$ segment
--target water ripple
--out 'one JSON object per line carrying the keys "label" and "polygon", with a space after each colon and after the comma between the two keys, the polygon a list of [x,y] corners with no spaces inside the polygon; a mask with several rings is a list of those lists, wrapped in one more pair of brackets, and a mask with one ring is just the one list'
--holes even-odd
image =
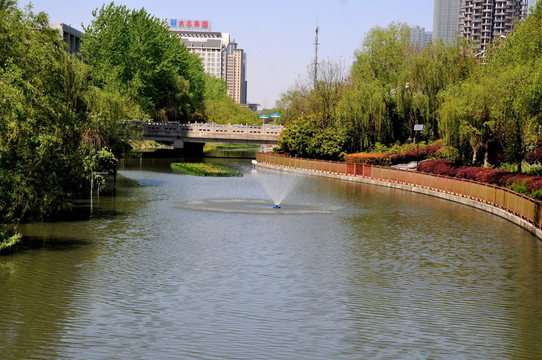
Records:
{"label": "water ripple", "polygon": [[[524,231],[503,220],[477,210],[428,197],[388,189],[303,177],[284,203],[283,211],[294,205],[295,213],[269,213],[258,208],[273,205],[263,198],[261,186],[248,177],[220,180],[144,171],[123,172],[145,186],[133,187],[113,202],[101,201],[101,206],[113,206],[120,216],[95,217],[90,220],[27,228],[49,245],[0,259],[0,353],[2,358],[77,359],[180,359],[536,359],[542,357],[542,244]],[[224,211],[201,211],[199,205],[222,207]],[[231,211],[231,207],[244,207],[246,211]]]}

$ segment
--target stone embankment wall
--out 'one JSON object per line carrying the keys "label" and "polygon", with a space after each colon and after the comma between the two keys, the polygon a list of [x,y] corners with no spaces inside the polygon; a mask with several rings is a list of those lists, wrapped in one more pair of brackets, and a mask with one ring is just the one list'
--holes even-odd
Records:
{"label": "stone embankment wall", "polygon": [[301,174],[334,178],[346,181],[366,183],[410,191],[437,197],[460,203],[486,211],[506,219],[524,228],[542,240],[542,203],[507,189],[467,180],[384,167],[364,165],[353,165],[345,163],[285,157],[272,154],[257,153],[258,167],[268,167]]}

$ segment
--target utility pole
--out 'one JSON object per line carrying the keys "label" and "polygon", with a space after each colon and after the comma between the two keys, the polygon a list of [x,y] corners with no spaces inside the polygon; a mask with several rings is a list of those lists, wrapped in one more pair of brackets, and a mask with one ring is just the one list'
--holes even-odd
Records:
{"label": "utility pole", "polygon": [[316,26],[315,31],[315,44],[314,42],[315,48],[314,67],[314,87],[316,90],[317,86],[317,78],[318,58],[318,44],[319,46],[318,37],[319,28],[320,27]]}

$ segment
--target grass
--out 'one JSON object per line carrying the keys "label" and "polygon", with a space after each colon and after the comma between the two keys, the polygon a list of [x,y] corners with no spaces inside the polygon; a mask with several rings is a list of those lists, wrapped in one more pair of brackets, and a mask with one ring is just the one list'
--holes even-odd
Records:
{"label": "grass", "polygon": [[171,168],[176,171],[185,174],[199,176],[212,176],[221,177],[242,176],[242,172],[225,167],[213,164],[205,163],[172,163]]}
{"label": "grass", "polygon": [[204,152],[208,152],[212,150],[237,150],[252,149],[256,149],[260,147],[259,145],[243,144],[234,144],[214,143],[206,143],[204,147]]}
{"label": "grass", "polygon": [[173,148],[170,146],[164,145],[152,140],[133,140],[129,142],[132,148],[132,151],[137,152],[151,152],[155,151],[159,149],[164,149]]}

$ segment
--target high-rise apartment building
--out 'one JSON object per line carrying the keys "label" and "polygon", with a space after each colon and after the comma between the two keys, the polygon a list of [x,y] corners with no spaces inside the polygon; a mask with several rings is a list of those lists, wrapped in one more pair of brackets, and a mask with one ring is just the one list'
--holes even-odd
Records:
{"label": "high-rise apartment building", "polygon": [[528,0],[461,0],[459,23],[460,34],[465,37],[474,39],[479,45],[480,50],[484,51],[486,47],[495,37],[504,36],[513,30],[515,23],[526,16],[528,7]]}
{"label": "high-rise apartment building", "polygon": [[425,30],[425,28],[421,26],[415,25],[410,25],[408,27],[410,35],[410,43],[419,47],[419,48],[423,48],[425,47],[431,42],[432,38],[432,33]]}
{"label": "high-rise apartment building", "polygon": [[246,65],[246,55],[243,50],[237,48],[237,44],[235,41],[230,43],[227,48],[226,55],[225,69],[226,69],[224,78],[227,82],[230,95],[238,104],[246,104],[246,83],[245,79]]}
{"label": "high-rise apartment building", "polygon": [[459,28],[460,2],[462,0],[435,0],[434,3],[433,31],[432,35],[432,39],[436,41],[441,39],[445,44],[454,43],[457,39]]}
{"label": "high-rise apartment building", "polygon": [[228,93],[239,104],[247,104],[246,63],[246,55],[243,50],[237,48],[237,43],[230,41],[230,34],[211,31],[209,22],[204,20],[189,20],[169,19],[171,33],[179,37],[181,42],[186,46],[188,50],[195,52],[200,56],[205,71],[215,77],[224,79],[228,86]]}

